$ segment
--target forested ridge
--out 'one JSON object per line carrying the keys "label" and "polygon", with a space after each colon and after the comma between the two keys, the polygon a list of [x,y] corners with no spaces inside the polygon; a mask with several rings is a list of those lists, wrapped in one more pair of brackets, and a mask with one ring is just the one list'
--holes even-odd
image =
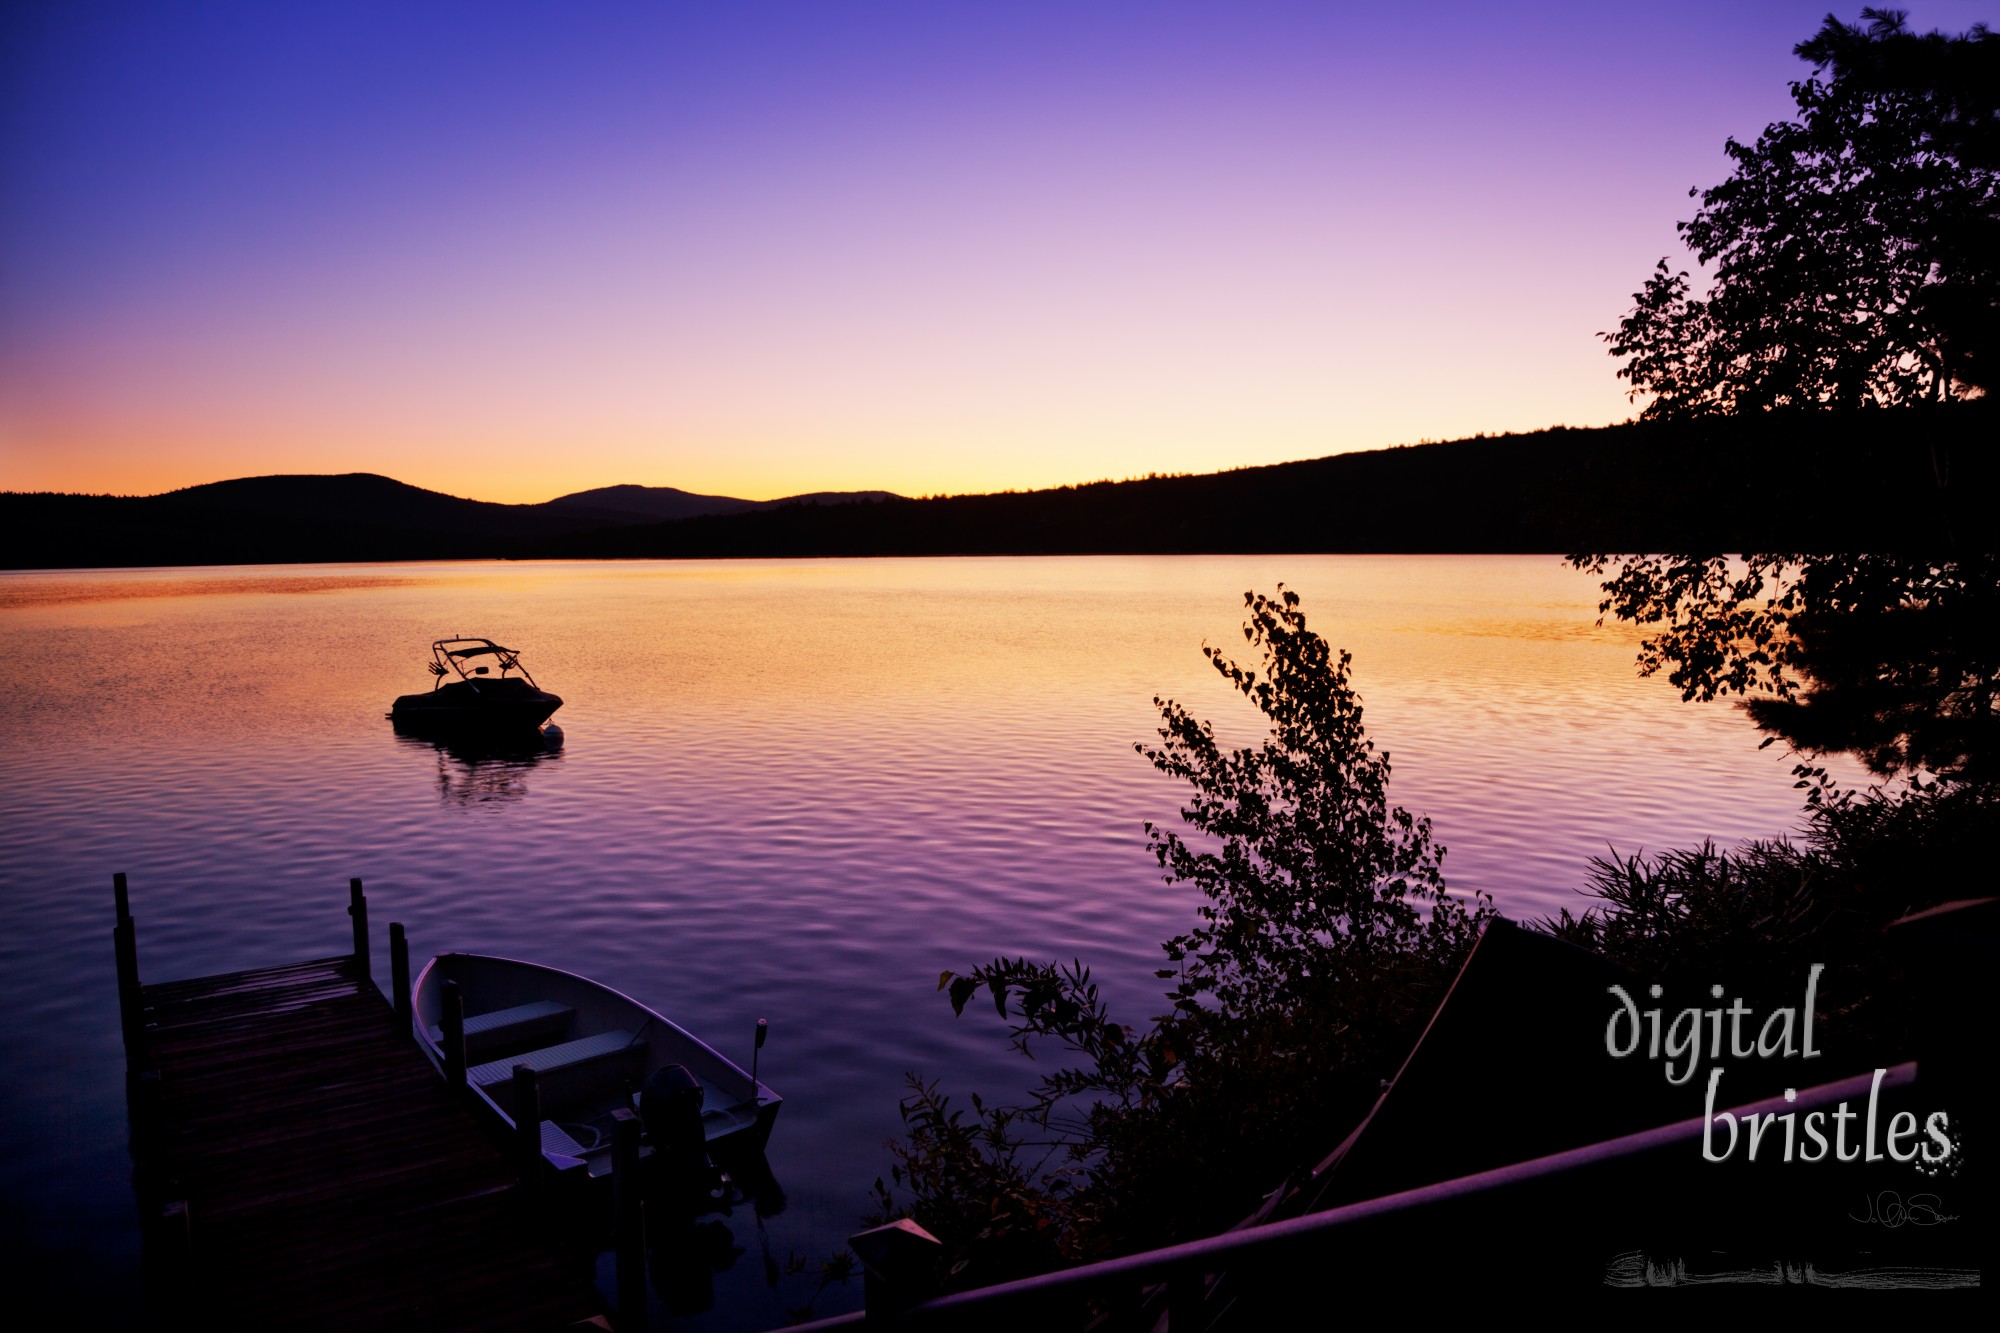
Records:
{"label": "forested ridge", "polygon": [[150,497],[0,494],[0,566],[23,568],[496,558],[655,558],[1259,552],[1560,553],[1580,550],[1927,549],[1945,538],[1974,548],[1995,546],[1992,404],[1978,400],[1897,408],[1766,412],[1493,436],[1356,453],[1208,474],[1102,481],[1045,490],[945,497],[803,501],[667,521],[573,503],[503,505],[453,498],[370,475],[253,478]]}

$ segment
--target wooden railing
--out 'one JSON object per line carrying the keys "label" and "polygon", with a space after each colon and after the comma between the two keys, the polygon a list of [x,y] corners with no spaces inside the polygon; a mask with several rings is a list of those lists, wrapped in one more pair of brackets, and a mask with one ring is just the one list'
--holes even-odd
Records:
{"label": "wooden railing", "polygon": [[[1504,1251],[1548,1241],[1547,1210],[1536,1205],[1553,1191],[1574,1202],[1634,1164],[1670,1178],[1702,1165],[1699,1148],[1707,1118],[1695,1118],[1396,1194],[1111,1260],[925,1300],[912,1300],[935,1275],[937,1241],[908,1221],[861,1233],[850,1241],[866,1270],[866,1309],[793,1327],[793,1333],[853,1329],[1031,1329],[1041,1333],[1084,1327],[1193,1333],[1227,1321],[1226,1304],[1247,1291],[1290,1291],[1304,1309],[1360,1285],[1374,1291],[1431,1271],[1439,1282],[1473,1282],[1476,1268],[1490,1278],[1499,1263],[1468,1264],[1410,1252],[1420,1247],[1500,1246]],[[1833,1108],[1843,1101],[1867,1100],[1877,1076],[1871,1073],[1799,1091],[1795,1101],[1773,1098],[1731,1110],[1738,1117]],[[1882,1090],[1904,1090],[1916,1080],[1916,1064],[1906,1062],[1880,1076]],[[1514,1231],[1527,1234],[1527,1218],[1538,1220],[1533,1242],[1494,1234],[1514,1218]],[[1576,1235],[1591,1235],[1598,1222],[1585,1209],[1574,1219]],[[1259,1328],[1261,1319],[1230,1326]]]}

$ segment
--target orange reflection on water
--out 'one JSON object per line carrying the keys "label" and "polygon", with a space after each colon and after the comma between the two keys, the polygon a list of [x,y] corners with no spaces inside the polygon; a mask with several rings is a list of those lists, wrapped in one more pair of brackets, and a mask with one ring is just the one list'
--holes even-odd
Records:
{"label": "orange reflection on water", "polygon": [[436,581],[407,574],[332,573],[303,575],[297,574],[230,573],[224,569],[93,570],[85,574],[42,572],[10,574],[0,580],[0,610],[66,606],[100,602],[239,595],[305,594],[409,586]]}
{"label": "orange reflection on water", "polygon": [[[828,863],[960,866],[971,883],[1037,860],[1048,837],[1130,840],[1142,820],[1171,820],[1186,796],[1133,750],[1156,740],[1159,696],[1211,721],[1223,746],[1258,744],[1267,722],[1201,655],[1203,642],[1243,661],[1243,591],[1298,590],[1311,628],[1349,652],[1371,739],[1395,758],[1394,802],[1434,817],[1454,883],[1514,894],[1517,913],[1566,904],[1592,854],[1784,833],[1798,818],[1786,761],[1730,705],[1686,706],[1668,683],[1636,676],[1634,628],[1596,625],[1596,582],[1550,557],[1222,557],[493,563],[0,574],[0,652],[24,690],[13,718],[20,739],[96,738],[91,751],[168,755],[198,732],[201,763],[224,766],[256,791],[283,787],[273,775],[307,759],[341,801],[402,777],[413,748],[396,744],[384,717],[396,696],[430,689],[429,646],[436,638],[481,634],[519,650],[538,684],[566,700],[555,719],[570,736],[562,762],[539,761],[536,800],[554,806],[558,782],[604,784],[576,809],[580,827],[636,825],[673,817],[739,846],[827,846]],[[460,766],[518,796],[526,768]],[[1065,892],[1054,878],[1016,887],[1053,902]],[[455,756],[429,756],[428,775],[457,773]]]}

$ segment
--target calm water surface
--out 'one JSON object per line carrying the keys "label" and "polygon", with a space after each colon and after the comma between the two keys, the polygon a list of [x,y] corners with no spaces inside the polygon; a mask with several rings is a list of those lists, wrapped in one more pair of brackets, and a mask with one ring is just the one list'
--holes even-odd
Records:
{"label": "calm water surface", "polygon": [[[767,1328],[811,1294],[806,1277],[768,1281],[765,1257],[822,1259],[856,1229],[871,1181],[886,1170],[905,1070],[1000,1094],[1026,1082],[990,1013],[953,1019],[936,974],[1005,954],[1085,959],[1126,1022],[1156,1012],[1158,944],[1190,923],[1195,895],[1161,884],[1140,823],[1175,817],[1182,793],[1132,750],[1156,734],[1155,694],[1180,699],[1239,744],[1257,737],[1256,714],[1201,658],[1200,643],[1241,646],[1242,592],[1284,581],[1302,594],[1310,625],[1351,652],[1372,735],[1394,757],[1393,800],[1432,817],[1454,887],[1484,889],[1517,918],[1573,905],[1591,855],[1777,834],[1798,821],[1788,765],[1731,708],[1685,706],[1664,682],[1636,679],[1630,630],[1595,627],[1595,584],[1549,557],[1256,557],[330,566],[0,574],[0,656],[12,688],[0,753],[0,998],[8,1014],[0,1106],[0,1180],[16,1280],[127,1318],[139,1305],[110,935],[112,871],[130,873],[144,977],[151,982],[347,951],[346,879],[366,880],[385,974],[387,921],[406,922],[417,957],[452,949],[511,954],[582,972],[649,1002],[746,1064],[755,1020],[772,1024],[761,1072],[787,1099],[770,1151],[789,1206],[760,1225],[742,1209],[729,1223],[743,1257],[716,1278],[716,1307],[690,1328]],[[565,748],[544,757],[484,760],[392,734],[383,714],[394,695],[425,688],[428,643],[458,633],[517,647],[540,683],[564,697]],[[819,1299],[820,1315],[858,1306],[859,1288]]]}

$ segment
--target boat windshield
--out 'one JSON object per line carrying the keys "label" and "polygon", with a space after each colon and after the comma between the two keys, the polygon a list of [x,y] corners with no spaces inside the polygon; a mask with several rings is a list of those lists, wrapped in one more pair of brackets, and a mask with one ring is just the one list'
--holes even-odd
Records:
{"label": "boat windshield", "polygon": [[532,684],[532,679],[519,661],[517,652],[486,639],[454,639],[437,641],[434,645],[434,655],[439,666],[432,668],[438,674],[444,674],[442,668],[448,665],[453,674],[470,679],[484,677],[506,676],[516,672]]}

